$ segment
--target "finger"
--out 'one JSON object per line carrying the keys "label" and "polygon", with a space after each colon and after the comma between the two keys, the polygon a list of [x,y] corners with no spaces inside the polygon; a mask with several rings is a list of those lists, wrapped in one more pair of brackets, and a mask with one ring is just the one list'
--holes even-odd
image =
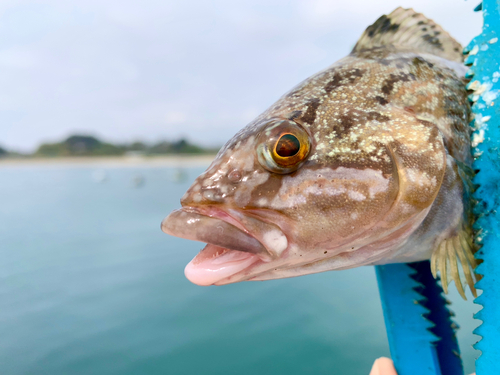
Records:
{"label": "finger", "polygon": [[376,359],[369,375],[397,375],[396,371],[394,367],[393,362],[391,359],[383,357]]}

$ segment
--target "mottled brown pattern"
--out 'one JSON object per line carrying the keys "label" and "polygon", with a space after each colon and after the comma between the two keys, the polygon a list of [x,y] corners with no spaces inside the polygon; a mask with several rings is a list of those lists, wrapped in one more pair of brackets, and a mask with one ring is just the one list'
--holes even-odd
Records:
{"label": "mottled brown pattern", "polygon": [[372,25],[368,27],[366,31],[367,31],[369,37],[372,37],[377,34],[382,33],[380,34],[386,33],[390,31],[394,32],[398,30],[400,25],[398,24],[391,23],[391,20],[385,15],[383,15]]}
{"label": "mottled brown pattern", "polygon": [[340,73],[334,73],[332,79],[326,84],[324,89],[327,94],[334,90],[340,87],[353,84],[358,79],[362,77],[365,71],[360,69],[353,69],[352,71],[348,71],[344,76]]}
{"label": "mottled brown pattern", "polygon": [[[389,78],[385,80],[383,85],[381,89],[381,92],[387,96],[391,94],[393,90],[396,83],[401,82],[407,82],[411,80],[409,79],[415,80],[415,76],[414,75],[410,73],[410,74],[403,73],[398,75],[396,74],[390,74]],[[396,63],[396,67],[397,66],[399,65],[405,67],[403,66],[405,65]],[[405,68],[401,68],[399,69],[403,69]]]}
{"label": "mottled brown pattern", "polygon": [[326,93],[329,93],[336,88],[341,86],[343,84],[341,83],[343,78],[339,73],[335,73],[333,76],[333,78],[325,85],[325,89]]}
{"label": "mottled brown pattern", "polygon": [[366,121],[370,121],[375,120],[379,122],[386,122],[390,120],[390,117],[382,114],[378,112],[373,111],[371,112],[367,112],[366,115]]}
{"label": "mottled brown pattern", "polygon": [[[217,209],[245,213],[273,225],[285,234],[288,247],[283,256],[268,264],[261,264],[223,282],[228,283],[253,278],[262,280],[357,266],[429,259],[435,249],[469,225],[470,202],[464,199],[463,191],[471,174],[463,172],[471,166],[469,118],[470,110],[463,78],[465,67],[461,65],[462,57],[456,50],[458,43],[432,21],[413,11],[399,8],[387,16],[383,16],[367,29],[350,55],[296,86],[232,138],[220,152],[211,167],[198,179],[183,198],[182,204],[198,210]],[[277,119],[288,119],[291,127],[304,136],[309,153],[291,170],[277,169],[272,151],[273,134],[281,132]]]}
{"label": "mottled brown pattern", "polygon": [[309,124],[313,124],[316,118],[317,114],[317,109],[319,106],[321,102],[320,100],[315,98],[310,100],[306,103],[307,107],[307,108],[304,114],[300,117],[301,121],[302,121]]}

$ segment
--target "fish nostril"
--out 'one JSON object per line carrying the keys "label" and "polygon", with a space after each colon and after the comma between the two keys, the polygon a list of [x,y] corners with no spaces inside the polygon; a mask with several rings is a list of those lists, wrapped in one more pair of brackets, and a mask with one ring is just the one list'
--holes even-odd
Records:
{"label": "fish nostril", "polygon": [[242,177],[241,173],[239,170],[235,169],[228,174],[228,178],[230,181],[235,183],[240,181]]}

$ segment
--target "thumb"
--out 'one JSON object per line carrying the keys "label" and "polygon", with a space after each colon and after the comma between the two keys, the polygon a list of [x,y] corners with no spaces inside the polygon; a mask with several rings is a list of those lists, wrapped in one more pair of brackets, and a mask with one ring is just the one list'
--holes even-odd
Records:
{"label": "thumb", "polygon": [[[394,367],[393,362],[391,359],[383,357],[376,359],[369,375],[397,375],[396,371]],[[476,373],[474,373],[470,375],[476,375]]]}
{"label": "thumb", "polygon": [[376,359],[369,375],[397,375],[396,371],[394,367],[393,362],[391,359],[383,357]]}

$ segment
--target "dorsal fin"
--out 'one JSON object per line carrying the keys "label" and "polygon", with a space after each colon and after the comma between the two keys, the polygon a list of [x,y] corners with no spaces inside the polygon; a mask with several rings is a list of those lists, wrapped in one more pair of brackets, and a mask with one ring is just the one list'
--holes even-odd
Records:
{"label": "dorsal fin", "polygon": [[358,41],[352,52],[353,53],[372,48],[390,45],[397,47],[402,47],[416,51],[429,53],[446,59],[452,61],[463,62],[462,46],[437,24],[420,13],[416,13],[413,9],[404,9],[400,7],[388,15],[381,16],[376,22],[367,28]]}

